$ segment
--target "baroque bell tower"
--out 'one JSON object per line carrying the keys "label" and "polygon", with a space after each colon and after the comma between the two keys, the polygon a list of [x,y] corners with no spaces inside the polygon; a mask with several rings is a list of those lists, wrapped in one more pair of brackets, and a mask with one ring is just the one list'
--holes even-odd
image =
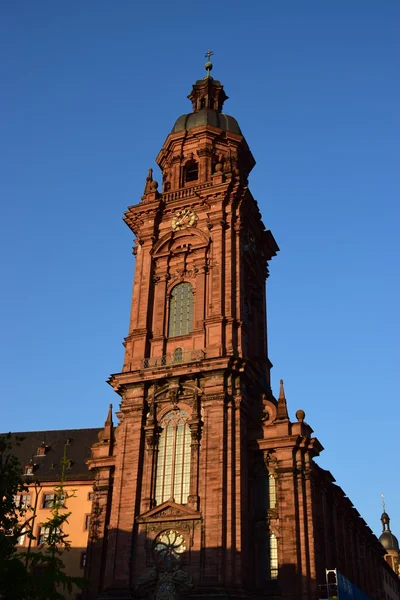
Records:
{"label": "baroque bell tower", "polygon": [[129,332],[125,340],[125,356],[122,371],[111,376],[109,382],[121,398],[118,427],[94,445],[89,467],[97,471],[96,498],[97,531],[89,548],[91,597],[130,598],[238,597],[247,598],[274,578],[274,550],[266,526],[259,533],[257,510],[263,512],[274,493],[256,440],[262,436],[262,423],[273,413],[284,420],[287,416],[285,401],[275,401],[270,390],[270,363],[267,351],[266,292],[267,264],[279,249],[271,232],[265,229],[256,201],[248,188],[248,176],[256,163],[236,120],[221,111],[227,98],[222,84],[211,76],[210,52],[204,78],[195,83],[189,97],[193,111],[178,118],[156,159],[163,179],[159,186],[150,168],[141,202],[128,208],[124,220],[135,235],[136,261]]}

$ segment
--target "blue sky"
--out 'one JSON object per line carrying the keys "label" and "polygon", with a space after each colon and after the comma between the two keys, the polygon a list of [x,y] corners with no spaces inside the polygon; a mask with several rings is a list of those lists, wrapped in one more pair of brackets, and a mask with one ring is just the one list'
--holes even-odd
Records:
{"label": "blue sky", "polygon": [[154,160],[178,115],[191,110],[187,96],[195,80],[203,76],[204,53],[209,46],[215,53],[213,75],[222,81],[229,97],[224,110],[237,118],[257,161],[249,182],[267,227],[272,230],[282,251],[271,263],[268,285],[269,344],[275,393],[282,376],[292,418],[300,407],[325,449],[318,463],[329,469],[375,532],[380,533],[380,493],[385,493],[394,532],[400,535],[398,456],[399,402],[399,249],[399,36],[400,5],[396,0],[232,1],[228,4],[89,0],[64,2],[38,1],[3,2],[0,7],[1,95],[0,101],[1,295],[0,300],[2,411],[0,430],[26,430],[97,426],[105,420],[108,404],[119,400],[104,380],[122,367],[123,349],[121,343],[127,332],[133,271],[132,235],[121,219],[125,207],[140,200],[149,166],[157,169]]}

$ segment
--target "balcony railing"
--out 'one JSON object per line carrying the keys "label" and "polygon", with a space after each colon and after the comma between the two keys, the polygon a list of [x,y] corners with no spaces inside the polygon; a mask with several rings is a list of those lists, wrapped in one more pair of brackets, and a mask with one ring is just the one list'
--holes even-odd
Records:
{"label": "balcony railing", "polygon": [[164,192],[162,195],[163,199],[167,202],[169,202],[186,198],[193,196],[198,195],[197,192],[201,190],[212,186],[212,182],[203,184],[192,186],[185,188],[183,188],[173,191]]}
{"label": "balcony railing", "polygon": [[204,350],[194,350],[184,351],[179,348],[173,353],[159,357],[146,358],[142,360],[142,369],[157,368],[194,362],[204,359],[205,355]]}

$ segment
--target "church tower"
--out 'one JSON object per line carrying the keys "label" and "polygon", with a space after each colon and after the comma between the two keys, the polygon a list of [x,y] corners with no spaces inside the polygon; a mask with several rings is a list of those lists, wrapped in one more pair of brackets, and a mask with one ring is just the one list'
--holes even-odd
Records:
{"label": "church tower", "polygon": [[279,250],[272,233],[265,228],[256,202],[248,187],[248,176],[256,163],[236,120],[221,111],[227,98],[222,84],[211,76],[212,63],[206,62],[206,76],[195,83],[189,97],[193,111],[178,118],[156,159],[162,178],[160,186],[149,170],[141,202],[128,208],[124,220],[135,235],[135,270],[129,332],[125,340],[125,357],[122,372],[112,375],[109,381],[121,399],[118,428],[110,431],[110,415],[98,443],[93,448],[89,467],[97,472],[94,534],[88,549],[88,577],[92,584],[88,597],[116,598],[145,597],[163,598],[167,588],[174,597],[245,597],[274,584],[278,574],[277,540],[268,527],[265,514],[275,506],[275,480],[266,467],[271,450],[261,451],[256,440],[263,437],[263,424],[278,419],[287,420],[286,399],[274,400],[270,387],[270,363],[267,351],[266,293],[267,263]]}
{"label": "church tower", "polygon": [[386,510],[385,503],[383,500],[383,512],[381,516],[382,529],[382,533],[379,538],[379,540],[385,550],[385,559],[396,574],[400,576],[399,552],[399,543],[397,537],[391,532],[390,525],[390,518]]}

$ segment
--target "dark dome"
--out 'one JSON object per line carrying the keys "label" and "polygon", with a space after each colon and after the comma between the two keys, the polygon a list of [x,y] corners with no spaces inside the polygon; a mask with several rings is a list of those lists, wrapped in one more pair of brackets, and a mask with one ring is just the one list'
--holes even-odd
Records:
{"label": "dark dome", "polygon": [[178,118],[171,132],[174,133],[186,130],[187,131],[198,126],[209,125],[237,134],[242,135],[241,130],[235,118],[208,108],[204,108],[199,111],[183,115]]}
{"label": "dark dome", "polygon": [[384,511],[381,516],[381,520],[382,524],[386,524],[389,525],[390,519],[388,514]]}
{"label": "dark dome", "polygon": [[387,530],[383,532],[379,538],[379,540],[382,545],[386,550],[390,550],[399,551],[399,543],[396,537],[391,533],[392,532]]}

